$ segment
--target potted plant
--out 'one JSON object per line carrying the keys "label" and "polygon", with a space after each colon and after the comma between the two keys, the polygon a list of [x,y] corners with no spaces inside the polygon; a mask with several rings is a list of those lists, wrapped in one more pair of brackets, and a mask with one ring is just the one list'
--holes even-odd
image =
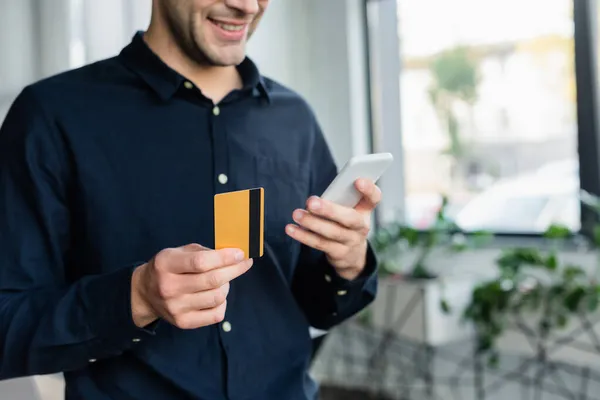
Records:
{"label": "potted plant", "polygon": [[[453,278],[438,273],[434,265],[436,257],[459,253],[479,247],[491,237],[483,231],[466,236],[447,215],[448,199],[443,197],[440,207],[436,213],[435,222],[426,230],[419,230],[397,221],[379,229],[371,241],[380,261],[379,273],[380,277],[378,295],[373,304],[354,318],[355,322],[369,328],[374,328],[375,337],[379,338],[366,364],[368,388],[350,388],[328,382],[322,386],[322,398],[330,400],[337,399],[385,399],[385,380],[388,372],[386,354],[392,341],[399,337],[413,341],[425,350],[424,354],[431,354],[427,348],[460,338],[473,332],[462,323],[460,316],[449,311],[465,307],[469,299],[465,294],[470,293],[476,281],[462,277]],[[428,377],[420,376],[427,384]],[[414,373],[421,374],[417,366]]]}
{"label": "potted plant", "polygon": [[443,196],[441,205],[431,226],[424,230],[418,230],[403,223],[395,222],[379,230],[373,241],[375,250],[381,260],[380,267],[381,276],[378,295],[370,310],[370,321],[374,326],[392,334],[430,345],[437,345],[463,338],[473,331],[461,321],[460,314],[451,313],[450,309],[460,309],[466,306],[469,299],[464,293],[470,293],[476,281],[473,277],[451,277],[447,270],[441,273],[433,265],[434,260],[450,257],[454,254],[477,248],[488,241],[491,235],[486,232],[476,232],[467,235],[447,216],[448,199]]}
{"label": "potted plant", "polygon": [[[567,260],[566,244],[577,236],[564,226],[553,225],[543,235],[544,243],[537,246],[512,248],[504,251],[497,261],[498,277],[481,283],[474,288],[468,305],[464,312],[464,319],[473,324],[476,334],[478,351],[487,357],[491,366],[498,365],[500,353],[511,352],[533,356],[542,362],[553,360],[580,363],[595,358],[596,364],[600,359],[600,350],[587,334],[594,327],[589,316],[597,311],[600,300],[600,285],[598,281],[598,249],[600,245],[600,226],[595,219],[588,236],[584,240],[593,251],[578,254],[579,263]],[[600,215],[600,199],[583,191],[581,198],[583,204],[596,215]],[[589,343],[586,350],[585,343],[577,348],[569,347],[569,343],[578,341],[580,337]]]}

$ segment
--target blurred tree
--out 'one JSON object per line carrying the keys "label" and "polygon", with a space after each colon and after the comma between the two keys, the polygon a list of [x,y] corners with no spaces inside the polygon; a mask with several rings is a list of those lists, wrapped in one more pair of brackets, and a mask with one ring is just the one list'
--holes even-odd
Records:
{"label": "blurred tree", "polygon": [[468,158],[468,151],[465,141],[460,132],[460,124],[456,112],[457,104],[462,103],[470,107],[477,99],[477,88],[479,81],[478,66],[476,61],[470,56],[467,47],[456,47],[439,54],[434,58],[430,64],[429,68],[433,78],[433,82],[429,89],[429,96],[443,129],[448,133],[449,145],[445,152],[452,158],[453,164],[452,170],[453,180],[459,177],[462,167]]}

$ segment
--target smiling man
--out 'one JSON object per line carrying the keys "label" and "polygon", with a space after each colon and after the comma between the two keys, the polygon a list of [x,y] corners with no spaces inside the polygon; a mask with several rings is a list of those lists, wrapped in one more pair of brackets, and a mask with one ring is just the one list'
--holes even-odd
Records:
{"label": "smiling man", "polygon": [[[308,326],[330,329],[371,303],[376,291],[376,262],[367,241],[371,214],[382,193],[371,181],[356,182],[364,197],[355,208],[345,208],[317,198],[336,175],[336,167],[312,111],[296,93],[261,75],[245,52],[245,45],[268,5],[268,0],[154,0],[151,24],[146,32],[137,34],[118,56],[29,85],[17,98],[0,130],[0,379],[61,372],[66,376],[66,399],[208,399],[304,400],[317,398],[317,388],[308,375],[311,347]],[[214,250],[213,195],[258,186],[265,187],[265,256],[246,261],[238,249]]]}

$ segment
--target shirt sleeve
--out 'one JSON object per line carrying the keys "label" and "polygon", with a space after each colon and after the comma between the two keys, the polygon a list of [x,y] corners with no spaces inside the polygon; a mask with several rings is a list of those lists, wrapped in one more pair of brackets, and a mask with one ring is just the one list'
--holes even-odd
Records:
{"label": "shirt sleeve", "polygon": [[79,369],[98,359],[119,355],[154,331],[135,327],[131,313],[131,277],[134,266],[115,266],[114,272],[103,275],[87,276],[73,284],[66,280],[67,270],[76,267],[68,263],[71,237],[69,204],[72,200],[70,176],[69,155],[58,124],[45,114],[31,88],[26,88],[14,102],[0,130],[0,380],[17,377],[61,372]]}
{"label": "shirt sleeve", "polygon": [[[369,244],[365,262],[366,266],[361,275],[355,279],[350,281],[338,275],[333,267],[328,261],[324,253],[303,245],[302,246],[292,285],[293,292],[310,323],[313,327],[326,330],[342,322],[363,309],[374,300],[377,289],[377,260],[371,245]],[[337,174],[337,168],[329,148],[316,120],[314,124],[315,130],[311,164],[311,193],[315,195],[321,195]]]}

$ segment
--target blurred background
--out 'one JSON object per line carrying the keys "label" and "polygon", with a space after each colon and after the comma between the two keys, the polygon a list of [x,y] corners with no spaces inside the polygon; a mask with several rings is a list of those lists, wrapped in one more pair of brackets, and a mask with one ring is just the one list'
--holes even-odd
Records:
{"label": "blurred background", "polygon": [[[461,267],[493,279],[503,273],[495,261],[498,253],[518,242],[542,252],[545,232],[557,224],[569,232],[568,246],[561,254],[570,254],[586,272],[597,267],[596,253],[573,238],[595,230],[594,225],[583,223],[589,215],[581,206],[580,190],[600,194],[598,91],[600,84],[598,0],[273,0],[261,26],[250,42],[249,53],[264,74],[298,91],[313,105],[338,164],[342,165],[351,155],[381,151],[393,152],[397,162],[380,182],[384,195],[375,226],[387,235],[387,242],[377,239],[384,263],[400,266],[390,274],[405,278],[412,262],[399,261],[398,246],[410,240],[399,234],[390,239],[390,226],[423,235],[439,232],[442,208],[444,221],[468,238],[475,232],[486,231],[494,238],[483,251],[462,253],[459,259],[433,256],[434,268],[462,276]],[[151,0],[0,0],[0,122],[20,90],[27,84],[53,74],[116,55],[137,31],[148,27]],[[429,305],[423,305],[417,322],[402,313],[410,300],[399,297],[384,311],[371,310],[371,319],[390,320],[392,315],[405,315],[402,324],[429,324],[418,333],[410,334],[380,323],[378,331],[392,333],[404,343],[418,343],[429,356],[439,343],[427,332],[448,329],[448,319],[430,319]],[[351,328],[341,327],[339,335],[328,334],[314,373],[324,382],[337,382],[334,386],[353,386],[338,377],[374,373],[373,364],[361,367],[359,354],[349,361],[338,354],[335,345],[348,336]],[[400,398],[450,398],[447,389],[436,387],[436,367],[429,364],[413,377],[423,378],[423,394],[396,390],[401,376],[419,362],[399,362],[395,376],[381,382]],[[62,398],[55,377],[39,377],[39,382],[20,380],[0,384],[0,399]],[[485,398],[485,389],[474,374],[470,386],[458,398]],[[470,302],[476,284],[457,287],[454,300],[459,304]],[[370,345],[356,338],[351,338],[359,353]],[[436,284],[434,278],[425,283],[416,283],[420,293],[430,293],[423,287]],[[594,375],[587,363],[574,377]],[[380,296],[389,300],[389,284],[385,280]],[[585,399],[582,389],[563,398]],[[465,363],[444,368],[445,372],[465,369]],[[499,399],[516,395],[500,391]],[[361,328],[374,335],[376,328]],[[324,366],[334,363],[334,372]],[[593,326],[585,332],[596,334]],[[600,351],[600,341],[592,351]],[[393,257],[387,250],[394,245]]]}

